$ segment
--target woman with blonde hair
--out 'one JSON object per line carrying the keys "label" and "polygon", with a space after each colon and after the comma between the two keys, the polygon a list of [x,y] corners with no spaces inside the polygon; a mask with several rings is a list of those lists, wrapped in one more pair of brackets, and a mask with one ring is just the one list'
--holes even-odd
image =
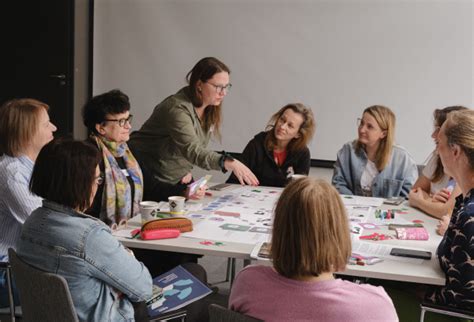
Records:
{"label": "woman with blonde hair", "polygon": [[238,274],[230,294],[229,305],[232,310],[267,321],[398,321],[394,307],[391,300],[382,288],[368,285],[361,285],[335,278],[333,274],[337,271],[344,270],[351,253],[351,245],[348,221],[344,205],[337,191],[328,183],[308,177],[290,182],[283,192],[276,205],[271,244],[271,256],[273,267],[265,266],[248,266]]}
{"label": "woman with blonde hair", "polygon": [[[271,186],[284,187],[294,174],[299,174],[308,175],[310,167],[310,153],[307,145],[313,136],[315,127],[314,117],[311,109],[300,103],[294,103],[292,104],[287,104],[272,116],[268,123],[265,131],[258,134],[247,144],[241,156],[241,160],[256,176],[260,184],[266,186]],[[232,174],[227,182],[235,183],[239,182],[236,176]]]}
{"label": "woman with blonde hair", "polygon": [[470,310],[474,310],[474,290],[472,286],[474,282],[474,268],[473,264],[474,250],[472,241],[474,237],[474,111],[470,110],[451,112],[439,131],[437,150],[446,174],[454,178],[462,193],[457,198],[448,228],[437,250],[437,254],[442,271],[446,274],[446,285],[432,289],[428,292],[427,297],[430,301],[440,304],[445,304]]}
{"label": "woman with blonde hair", "polygon": [[[33,99],[13,99],[3,104],[0,108],[0,155],[0,181],[0,261],[8,261],[8,248],[14,248],[21,232],[21,227],[32,211],[41,206],[41,198],[30,192],[28,186],[36,159],[43,146],[53,139],[53,134],[57,129],[50,121],[48,113],[49,105]],[[8,305],[5,277],[3,269],[0,273],[0,308]]]}
{"label": "woman with blonde hair", "polygon": [[365,109],[358,125],[358,139],[345,144],[338,152],[332,179],[333,184],[341,194],[381,197],[407,197],[417,177],[417,168],[415,162],[406,150],[398,145],[394,145],[395,133],[395,115],[387,106],[375,105]]}

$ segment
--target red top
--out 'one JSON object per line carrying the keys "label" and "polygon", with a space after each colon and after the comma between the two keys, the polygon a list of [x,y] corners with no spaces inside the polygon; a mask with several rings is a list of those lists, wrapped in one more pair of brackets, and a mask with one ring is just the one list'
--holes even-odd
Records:
{"label": "red top", "polygon": [[287,155],[287,151],[285,150],[280,152],[273,151],[273,154],[275,162],[278,166],[280,166],[285,162]]}

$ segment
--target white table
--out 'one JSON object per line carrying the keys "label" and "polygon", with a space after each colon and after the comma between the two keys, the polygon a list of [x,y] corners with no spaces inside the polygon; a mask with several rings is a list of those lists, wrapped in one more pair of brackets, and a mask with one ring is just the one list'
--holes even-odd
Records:
{"label": "white table", "polygon": [[[338,273],[352,276],[383,279],[437,285],[445,285],[445,276],[439,267],[438,260],[435,254],[441,238],[435,231],[438,220],[428,216],[421,212],[408,206],[406,204],[397,207],[399,208],[409,208],[408,214],[398,216],[403,216],[410,221],[416,219],[422,220],[424,227],[428,230],[430,237],[428,241],[417,241],[399,240],[395,239],[380,241],[372,241],[372,243],[377,243],[404,248],[417,248],[431,251],[433,255],[432,260],[424,260],[422,264],[405,262],[394,257],[394,259],[385,259],[383,262],[372,265],[361,266],[357,265],[347,265],[346,271]],[[209,245],[204,245],[200,243],[205,239],[188,238],[182,237],[171,239],[144,241],[136,239],[118,238],[127,247],[168,251],[236,258],[244,260],[247,265],[250,261],[250,256],[253,246],[248,244],[239,243],[225,242],[223,246]],[[213,191],[213,196],[204,198],[200,202],[206,203],[210,202],[214,198],[225,193],[229,193],[229,189],[222,192],[217,192]],[[140,219],[137,215],[129,221],[128,227],[140,227]],[[380,209],[393,209],[398,208],[395,206],[389,206],[383,205]],[[374,230],[365,230],[363,235],[371,234]],[[389,233],[393,235],[393,230]],[[381,231],[387,233],[389,231]]]}
{"label": "white table", "polygon": [[[423,260],[423,264],[403,262],[400,258],[386,259],[383,262],[372,265],[361,266],[357,265],[347,265],[346,270],[339,274],[356,276],[418,283],[436,285],[445,285],[445,274],[440,270],[438,259],[436,256],[436,250],[442,238],[435,232],[438,220],[425,214],[418,210],[408,206],[407,201],[404,204],[396,207],[384,205],[379,209],[385,209],[408,208],[408,214],[398,215],[410,221],[419,219],[423,221],[423,225],[429,233],[430,236],[428,241],[414,240],[404,240],[392,239],[380,241],[371,241],[374,243],[394,246],[392,247],[421,249],[431,251],[432,255],[431,260]],[[362,235],[367,235],[373,232],[382,232],[379,230],[375,231],[367,230]],[[393,235],[393,231],[386,230],[381,233],[389,233]]]}

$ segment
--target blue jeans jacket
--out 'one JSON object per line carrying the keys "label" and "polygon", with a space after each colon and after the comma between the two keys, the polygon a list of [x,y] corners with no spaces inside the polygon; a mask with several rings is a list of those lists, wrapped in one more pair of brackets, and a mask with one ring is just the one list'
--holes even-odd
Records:
{"label": "blue jeans jacket", "polygon": [[35,210],[25,222],[17,246],[17,253],[24,261],[41,270],[54,273],[63,276],[67,281],[78,316],[81,321],[134,321],[134,310],[131,302],[139,302],[150,298],[152,294],[152,279],[146,267],[132,256],[116,238],[112,236],[109,227],[97,219],[49,201],[43,201],[43,206]]}
{"label": "blue jeans jacket", "polygon": [[[372,195],[375,197],[381,197],[385,198],[401,196],[406,198],[418,176],[417,166],[412,158],[405,149],[399,146],[393,146],[392,153],[390,161],[387,165],[374,179],[372,186]],[[364,195],[360,183],[362,174],[367,164],[367,156],[364,150],[356,151],[355,146],[356,140],[345,144],[338,152],[332,179],[332,183],[341,194],[354,195]]]}

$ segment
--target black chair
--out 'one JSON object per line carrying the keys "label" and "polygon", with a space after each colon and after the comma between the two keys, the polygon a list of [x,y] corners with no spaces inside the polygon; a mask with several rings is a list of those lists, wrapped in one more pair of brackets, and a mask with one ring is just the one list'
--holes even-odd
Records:
{"label": "black chair", "polygon": [[421,312],[420,318],[420,322],[424,322],[425,312],[431,312],[459,318],[474,320],[474,312],[444,305],[440,305],[431,303],[425,301],[420,304]]}
{"label": "black chair", "polygon": [[14,250],[9,248],[9,258],[10,262],[18,289],[23,315],[22,321],[47,322],[61,322],[66,321],[75,322],[79,322],[72,300],[66,280],[62,277],[58,275],[41,271],[29,265],[19,258]]}
{"label": "black chair", "polygon": [[13,296],[13,294],[11,266],[9,262],[0,262],[0,269],[5,271],[8,293],[9,307],[5,308],[0,308],[0,321],[8,318],[10,322],[14,322],[18,319],[21,319],[22,315],[20,306],[15,306]]}
{"label": "black chair", "polygon": [[216,304],[209,304],[209,314],[210,322],[256,322],[263,321],[258,319],[248,316],[242,314],[228,309]]}

